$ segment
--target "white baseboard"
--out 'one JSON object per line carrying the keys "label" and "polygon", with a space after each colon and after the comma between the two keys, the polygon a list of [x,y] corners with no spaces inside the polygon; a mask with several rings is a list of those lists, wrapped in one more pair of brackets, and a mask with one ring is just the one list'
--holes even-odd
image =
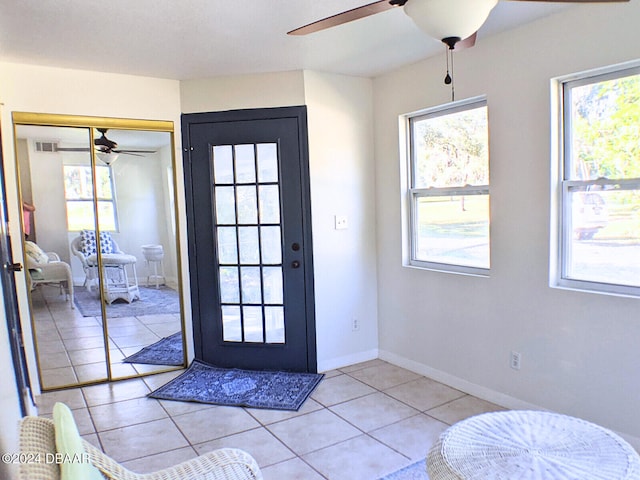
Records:
{"label": "white baseboard", "polygon": [[[484,400],[504,407],[509,409],[528,410],[544,410],[548,411],[549,409],[522,400],[460,378],[390,352],[379,350],[379,358],[393,364],[445,384],[456,389]],[[640,452],[640,437],[621,433],[616,431],[614,432],[626,441],[635,449]]]}
{"label": "white baseboard", "polygon": [[393,353],[381,350],[379,353],[379,358],[388,362],[437,381],[486,401],[502,406],[509,409],[528,410],[549,410],[545,408],[516,398],[480,385],[475,384],[466,380],[395,354]]}
{"label": "white baseboard", "polygon": [[372,349],[370,350],[356,353],[345,356],[322,360],[318,360],[318,372],[324,372],[371,360],[373,360],[379,357],[378,353],[378,349]]}

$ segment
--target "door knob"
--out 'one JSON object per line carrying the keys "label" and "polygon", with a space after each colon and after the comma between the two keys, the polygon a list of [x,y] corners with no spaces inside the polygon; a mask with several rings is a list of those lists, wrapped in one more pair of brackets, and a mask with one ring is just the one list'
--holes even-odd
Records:
{"label": "door knob", "polygon": [[300,263],[298,260],[294,260],[291,264],[291,267],[295,269],[299,268],[301,264]]}

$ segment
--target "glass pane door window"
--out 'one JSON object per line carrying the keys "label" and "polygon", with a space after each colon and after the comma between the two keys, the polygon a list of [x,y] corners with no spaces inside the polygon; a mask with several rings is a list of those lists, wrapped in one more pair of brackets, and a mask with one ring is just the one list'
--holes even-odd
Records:
{"label": "glass pane door window", "polygon": [[212,160],[216,250],[218,255],[218,278],[224,342],[285,344],[282,237],[280,190],[278,167],[278,145],[274,143],[256,144],[222,145],[213,147]]}

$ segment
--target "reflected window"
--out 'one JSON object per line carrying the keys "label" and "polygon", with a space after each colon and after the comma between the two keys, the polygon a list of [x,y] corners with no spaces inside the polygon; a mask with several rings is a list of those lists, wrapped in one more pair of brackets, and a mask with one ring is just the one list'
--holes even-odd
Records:
{"label": "reflected window", "polygon": [[[68,231],[80,231],[84,229],[93,230],[95,225],[95,215],[93,203],[93,181],[90,165],[64,165],[64,183]],[[103,231],[117,231],[117,214],[111,167],[102,165],[96,165],[96,186],[100,223],[99,228]]]}

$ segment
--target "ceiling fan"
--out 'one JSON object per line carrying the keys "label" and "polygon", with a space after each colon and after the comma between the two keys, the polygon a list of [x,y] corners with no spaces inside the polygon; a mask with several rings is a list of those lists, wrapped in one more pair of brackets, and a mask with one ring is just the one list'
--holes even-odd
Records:
{"label": "ceiling fan", "polygon": [[[404,11],[425,33],[445,43],[451,50],[474,46],[477,31],[484,23],[499,0],[380,0],[311,23],[288,32],[289,35],[305,35],[343,24],[389,10],[396,7],[404,7]],[[555,3],[603,3],[626,2],[630,0],[509,0],[513,1],[529,1]]]}
{"label": "ceiling fan", "polygon": [[[153,150],[136,150],[118,149],[118,143],[107,138],[106,135],[108,129],[104,128],[96,128],[101,135],[100,137],[94,139],[94,145],[98,158],[106,164],[109,165],[115,161],[120,153],[121,154],[136,156],[145,156],[142,154],[151,154],[157,152]],[[63,147],[57,147],[57,151],[81,152],[90,150],[89,148],[83,147],[77,148],[71,147],[67,148]]]}

